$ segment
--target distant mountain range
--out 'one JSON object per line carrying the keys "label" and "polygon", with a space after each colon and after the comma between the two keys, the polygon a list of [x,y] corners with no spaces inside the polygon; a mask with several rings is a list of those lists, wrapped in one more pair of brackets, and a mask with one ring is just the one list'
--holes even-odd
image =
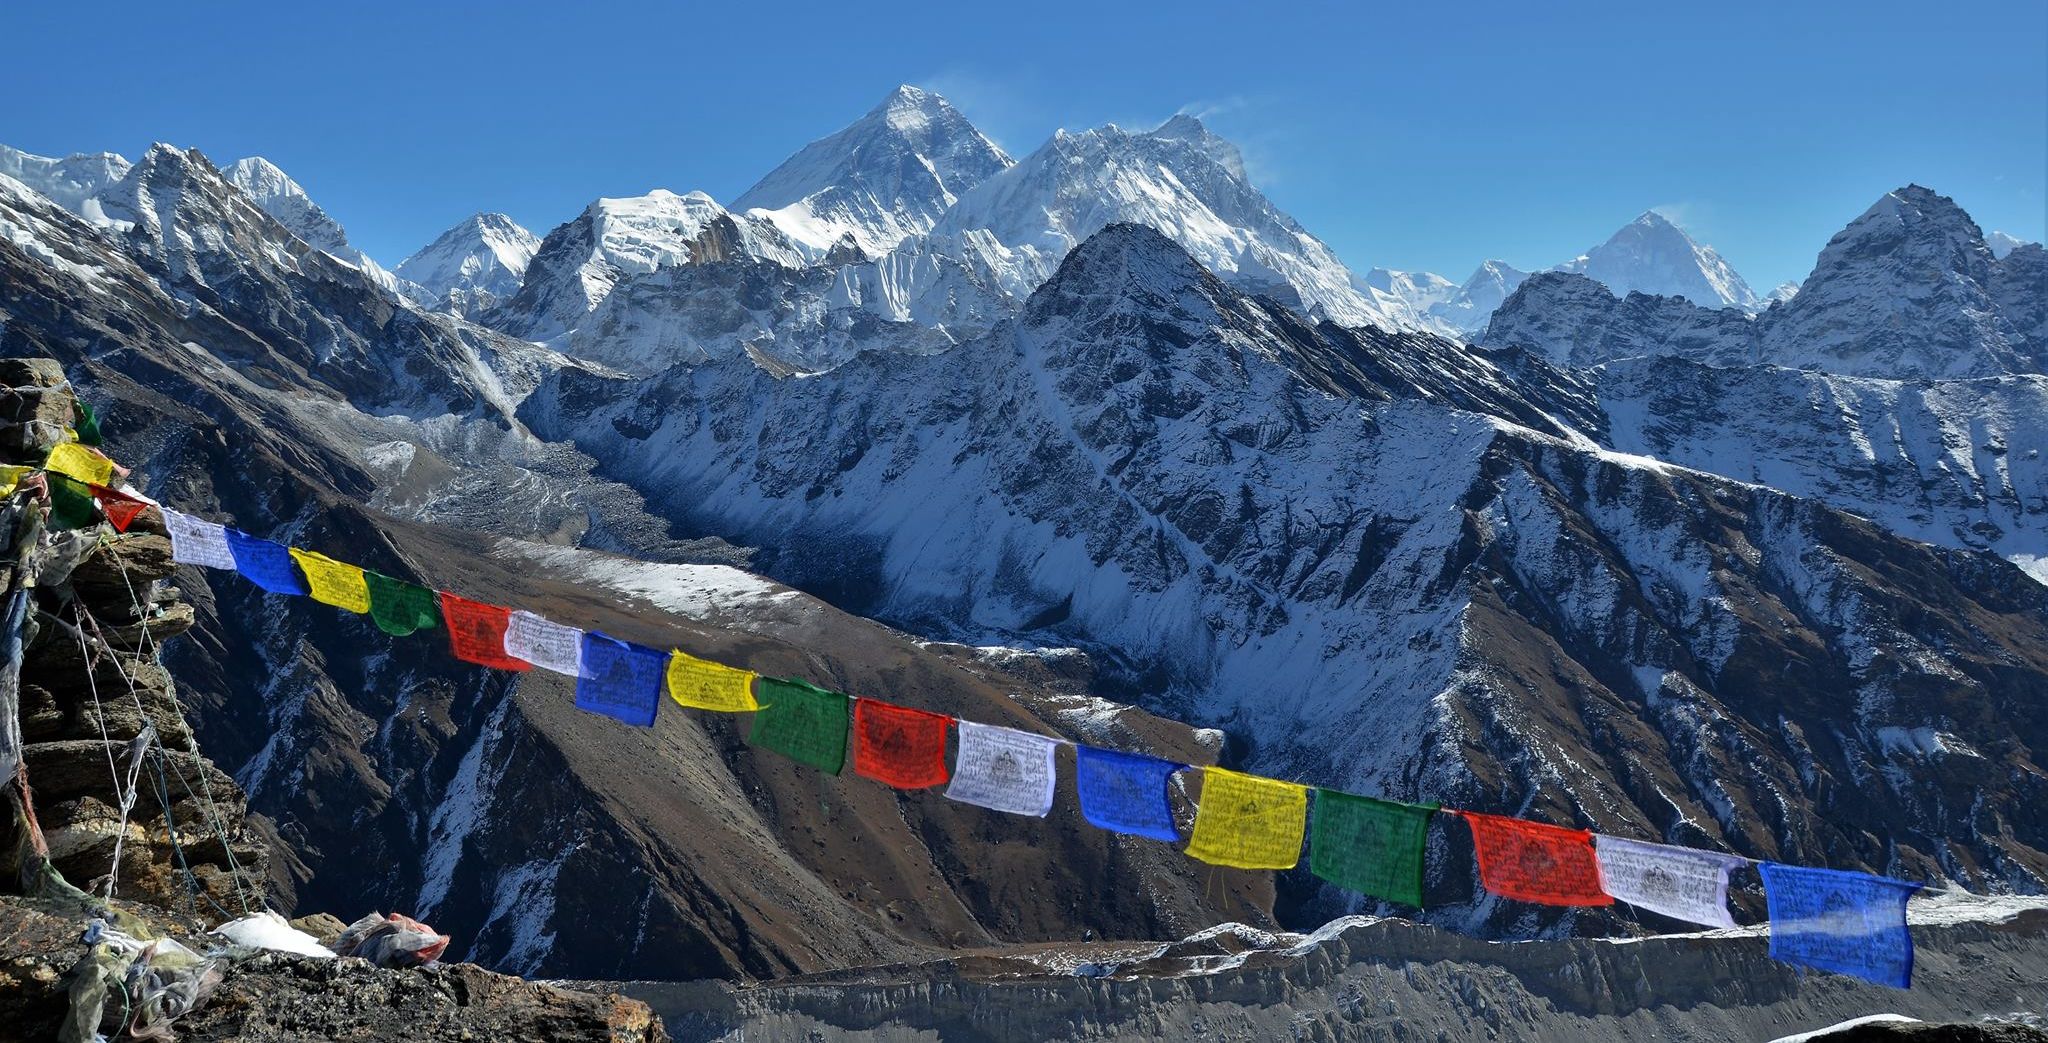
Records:
{"label": "distant mountain range", "polygon": [[[1250,184],[1238,151],[1189,116],[1146,130],[1063,132],[1014,162],[936,94],[904,87],[843,130],[803,149],[729,206],[697,191],[598,199],[541,238],[483,213],[385,272],[275,166],[157,145],[137,160],[0,153],[0,352],[60,357],[152,494],[255,531],[330,542],[391,573],[542,600],[577,622],[676,640],[885,696],[961,697],[968,713],[1395,797],[1432,799],[1749,854],[2028,891],[2047,886],[2048,503],[2043,248],[1996,250],[1960,207],[1917,185],[1889,193],[1832,239],[1797,292],[1761,300],[1714,252],[1652,213],[1557,270],[1531,275],[1491,261],[1460,286],[1424,273],[1355,272]],[[288,887],[316,899],[431,910],[486,962],[539,974],[771,975],[1091,929],[1171,937],[1191,920],[1303,918],[1357,904],[1307,877],[1242,876],[1233,895],[1204,896],[1198,875],[1098,833],[951,812],[756,765],[731,727],[676,713],[643,743],[567,712],[559,683],[454,673],[435,647],[383,639],[358,620],[197,575],[202,627],[171,659],[209,750],[294,846]],[[1454,881],[1429,916],[1489,937],[1623,929],[1597,912],[1537,916]],[[857,842],[866,828],[919,855],[886,867]],[[639,625],[618,604],[692,605]],[[1101,876],[1134,882],[1101,906]]]}

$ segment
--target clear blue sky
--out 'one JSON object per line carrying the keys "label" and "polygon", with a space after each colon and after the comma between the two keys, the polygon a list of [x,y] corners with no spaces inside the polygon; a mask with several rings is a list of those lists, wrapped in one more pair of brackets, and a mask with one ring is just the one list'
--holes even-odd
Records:
{"label": "clear blue sky", "polygon": [[503,210],[541,234],[597,196],[699,188],[728,201],[798,147],[858,117],[900,81],[937,88],[1016,156],[1033,150],[1058,126],[1150,125],[1185,107],[1245,148],[1260,186],[1359,271],[1378,264],[1463,277],[1486,256],[1536,268],[1573,256],[1646,208],[1661,208],[1721,252],[1759,289],[1803,277],[1826,238],[1888,189],[1915,180],[1954,197],[1985,226],[2040,240],[2048,229],[2048,5],[2039,0],[1758,4],[1300,4],[1282,12],[1185,0],[1151,6],[1041,1],[1023,4],[824,5],[651,3],[412,5],[348,4],[17,5],[5,15],[0,141],[41,154],[110,150],[135,157],[154,139],[199,147],[220,162],[261,153],[297,177],[363,248],[388,266],[474,210]]}

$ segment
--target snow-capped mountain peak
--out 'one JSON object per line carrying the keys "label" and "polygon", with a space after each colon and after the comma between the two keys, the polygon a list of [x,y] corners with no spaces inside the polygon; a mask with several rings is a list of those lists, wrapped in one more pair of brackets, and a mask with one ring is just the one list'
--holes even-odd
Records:
{"label": "snow-capped mountain peak", "polygon": [[1236,145],[1210,131],[1200,119],[1192,114],[1179,113],[1151,133],[1156,138],[1185,141],[1199,148],[1236,177],[1249,183],[1249,178],[1241,152]]}
{"label": "snow-capped mountain peak", "polygon": [[1700,243],[1655,210],[1645,212],[1606,241],[1554,270],[1581,273],[1609,287],[1618,297],[1636,291],[1663,296],[1679,296],[1706,307],[1738,307],[1753,310],[1761,302],[1744,280],[1710,247]]}
{"label": "snow-capped mountain peak", "polygon": [[228,180],[248,194],[261,208],[308,245],[353,263],[359,255],[350,245],[342,226],[313,201],[303,187],[272,162],[262,157],[247,157],[232,164],[223,171]]}
{"label": "snow-capped mountain peak", "polygon": [[85,201],[102,195],[109,186],[125,177],[132,166],[128,160],[116,153],[74,154],[60,159],[35,155],[0,144],[0,175],[11,177],[75,214],[83,213]]}
{"label": "snow-capped mountain peak", "polygon": [[2028,240],[2021,239],[2005,232],[1993,230],[1985,235],[1985,242],[1995,258],[2002,260],[2014,250],[2030,244]]}
{"label": "snow-capped mountain peak", "polygon": [[774,223],[792,240],[821,257],[848,238],[871,258],[886,252],[907,237],[927,232],[959,195],[1012,164],[1010,158],[939,94],[904,84],[852,125],[806,146],[735,200],[734,211],[757,212]]}
{"label": "snow-capped mountain peak", "polygon": [[436,300],[447,302],[453,293],[463,296],[456,310],[473,312],[516,293],[529,263],[539,248],[540,239],[502,213],[478,213],[466,219],[441,234],[434,241],[399,264],[395,273],[428,291]]}
{"label": "snow-capped mountain peak", "polygon": [[1376,267],[1367,272],[1362,281],[1368,287],[1400,299],[1419,312],[1424,312],[1448,300],[1458,292],[1459,285],[1437,274],[1428,272],[1408,272]]}

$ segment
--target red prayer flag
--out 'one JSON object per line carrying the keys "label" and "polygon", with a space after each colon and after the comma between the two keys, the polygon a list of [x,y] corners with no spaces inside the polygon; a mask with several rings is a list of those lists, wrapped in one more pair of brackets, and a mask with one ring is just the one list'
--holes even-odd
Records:
{"label": "red prayer flag", "polygon": [[1460,811],[1474,837],[1482,882],[1487,890],[1503,897],[1535,903],[1564,906],[1605,906],[1615,900],[1603,891],[1591,833],[1512,818]]}
{"label": "red prayer flag", "polygon": [[499,669],[523,671],[531,668],[531,663],[505,653],[504,640],[511,610],[504,607],[471,601],[441,590],[438,595],[453,654],[464,661]]}
{"label": "red prayer flag", "polygon": [[125,533],[135,520],[148,508],[149,504],[104,486],[94,485],[90,489],[100,499],[102,512],[117,531]]}
{"label": "red prayer flag", "polygon": [[854,769],[857,774],[903,789],[925,788],[947,782],[950,776],[945,760],[947,732],[953,717],[860,698],[854,706]]}

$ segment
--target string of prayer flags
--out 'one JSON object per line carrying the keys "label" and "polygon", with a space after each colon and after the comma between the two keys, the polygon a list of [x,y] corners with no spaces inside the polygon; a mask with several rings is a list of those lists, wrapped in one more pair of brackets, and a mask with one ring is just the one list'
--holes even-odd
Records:
{"label": "string of prayer flags", "polygon": [[337,560],[320,553],[293,547],[288,551],[305,576],[313,599],[324,604],[359,614],[367,613],[371,608],[367,580],[363,569],[358,566]]}
{"label": "string of prayer flags", "polygon": [[854,770],[857,774],[902,789],[926,788],[948,782],[949,774],[945,757],[947,735],[953,719],[949,716],[861,698],[854,703]]}
{"label": "string of prayer flags", "polygon": [[77,529],[93,524],[100,515],[88,485],[56,472],[46,474],[50,503],[48,528],[58,531]]}
{"label": "string of prayer flags", "polygon": [[1187,766],[1179,763],[1151,756],[1077,745],[1076,788],[1083,816],[1091,825],[1104,830],[1178,843],[1180,837],[1170,808],[1169,785],[1173,775]]}
{"label": "string of prayer flags", "polygon": [[99,498],[102,512],[117,531],[125,534],[134,521],[151,505],[105,486],[91,486],[92,493]]}
{"label": "string of prayer flags", "polygon": [[503,649],[505,653],[536,666],[571,677],[580,676],[582,668],[583,631],[556,623],[526,610],[514,610],[510,614],[504,636]]}
{"label": "string of prayer flags", "polygon": [[1380,899],[1418,907],[1423,905],[1423,878],[1428,823],[1438,805],[1394,802],[1317,788],[1310,845],[1312,874],[1336,885]]}
{"label": "string of prayer flags", "polygon": [[1729,872],[1747,860],[1731,855],[1599,835],[1595,836],[1595,850],[1603,890],[1616,899],[1667,916],[1708,927],[1731,928],[1736,926],[1727,906]]}
{"label": "string of prayer flags", "polygon": [[1615,900],[1602,889],[1599,870],[1589,831],[1565,828],[1513,818],[1461,811],[1473,834],[1482,882],[1488,892],[1507,898],[1541,904],[1568,906],[1605,906]]}
{"label": "string of prayer flags", "polygon": [[1054,759],[1057,743],[1050,738],[1013,729],[958,720],[959,740],[953,777],[944,795],[950,799],[1013,814],[1043,817],[1049,813],[1053,801],[1056,779]]}
{"label": "string of prayer flags", "polygon": [[228,543],[224,526],[165,508],[163,513],[172,544],[172,557],[174,562],[219,569],[233,569],[237,567]]}
{"label": "string of prayer flags", "polygon": [[694,657],[679,651],[672,651],[667,668],[667,689],[670,698],[680,706],[723,712],[743,712],[759,710],[759,705],[753,693],[754,673]]}
{"label": "string of prayer flags", "polygon": [[1909,988],[1914,951],[1906,920],[1907,901],[1921,885],[1850,871],[1798,867],[1766,862],[1759,865],[1765,885],[1770,924],[1770,954],[1773,959],[1850,975],[1895,988]]}
{"label": "string of prayer flags", "polygon": [[82,484],[106,486],[111,480],[113,475],[113,462],[101,453],[75,442],[61,443],[50,450],[44,465],[46,471],[67,476]]}
{"label": "string of prayer flags", "polygon": [[748,742],[835,776],[844,768],[849,714],[849,697],[841,693],[825,690],[800,680],[761,677],[758,683],[761,708],[755,717]]}
{"label": "string of prayer flags", "polygon": [[1297,864],[1304,838],[1307,806],[1307,786],[1206,766],[1192,836],[1186,854],[1211,864],[1250,869],[1289,869]]}
{"label": "string of prayer flags", "polygon": [[74,398],[74,421],[73,428],[77,443],[93,448],[99,446],[103,443],[103,435],[96,413],[83,399]]}
{"label": "string of prayer flags", "polygon": [[378,629],[392,636],[407,636],[421,629],[431,629],[439,624],[435,591],[370,570],[364,570],[371,617]]}
{"label": "string of prayer flags", "polygon": [[660,701],[666,656],[656,650],[616,639],[597,631],[589,631],[582,637],[581,670],[575,689],[575,705],[580,709],[605,715],[637,727],[652,727]]}
{"label": "string of prayer flags", "polygon": [[280,544],[254,537],[237,529],[227,528],[225,534],[235,569],[260,588],[270,593],[305,595],[308,591],[287,548]]}
{"label": "string of prayer flags", "polygon": [[477,602],[444,591],[439,593],[440,609],[447,626],[452,654],[459,659],[482,666],[524,672],[532,667],[530,663],[507,654],[505,650],[506,632],[512,610],[504,607]]}

